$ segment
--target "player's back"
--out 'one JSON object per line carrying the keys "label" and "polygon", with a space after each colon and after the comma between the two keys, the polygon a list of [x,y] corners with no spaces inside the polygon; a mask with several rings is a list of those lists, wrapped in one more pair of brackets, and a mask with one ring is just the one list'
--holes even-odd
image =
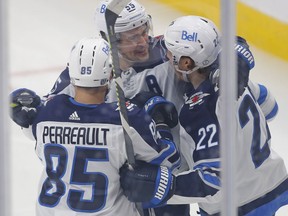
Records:
{"label": "player's back", "polygon": [[[280,201],[281,194],[288,191],[287,171],[283,160],[271,147],[271,136],[267,122],[260,107],[248,90],[246,90],[243,95],[239,98],[238,103],[237,128],[236,134],[237,138],[236,165],[237,174],[236,178],[237,184],[237,191],[241,191],[238,198],[241,206],[246,205],[243,210],[256,207],[254,202],[250,201],[257,199],[257,201],[263,204],[269,201],[274,203],[273,198],[277,197]],[[288,196],[286,194],[286,200],[288,200]],[[278,206],[275,202],[274,207]],[[262,210],[263,214],[266,212]],[[267,209],[266,213],[270,211]]]}
{"label": "player's back", "polygon": [[63,95],[51,100],[43,110],[38,114],[33,130],[37,137],[37,142],[36,151],[45,168],[42,174],[41,180],[39,184],[39,194],[37,204],[37,215],[50,216],[72,216],[85,215],[89,216],[108,215],[138,215],[134,204],[128,201],[121,190],[119,180],[119,169],[125,162],[127,158],[125,150],[123,131],[121,126],[116,104],[107,104],[82,106],[67,96]]}
{"label": "player's back", "polygon": [[[236,199],[239,207],[238,212],[239,215],[244,215],[249,212],[252,215],[273,215],[276,210],[283,205],[288,203],[288,197],[287,193],[288,189],[288,183],[286,167],[282,158],[271,148],[270,143],[271,135],[264,115],[261,109],[247,88],[242,96],[238,99],[235,112],[236,116],[236,143],[234,144],[235,150],[235,167]],[[221,119],[218,112],[218,117],[221,129]],[[213,209],[212,204],[208,208]]]}

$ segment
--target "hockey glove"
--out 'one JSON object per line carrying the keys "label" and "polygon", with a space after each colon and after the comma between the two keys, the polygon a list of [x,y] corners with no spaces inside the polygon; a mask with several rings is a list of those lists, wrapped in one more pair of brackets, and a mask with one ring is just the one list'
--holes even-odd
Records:
{"label": "hockey glove", "polygon": [[128,165],[124,165],[120,170],[120,183],[124,193],[130,201],[135,202],[139,202],[146,203],[146,205],[156,206],[160,205],[164,203],[173,195],[175,188],[175,181],[170,169],[164,166],[153,165],[143,162],[137,163],[133,170],[128,167]]}
{"label": "hockey glove", "polygon": [[[235,49],[237,53],[237,66],[238,84],[237,88],[238,92],[238,97],[242,95],[245,89],[248,85],[249,77],[250,70],[255,66],[254,58],[252,53],[249,48],[249,46],[244,38],[237,36],[236,39]],[[220,77],[218,76],[220,75],[219,64],[218,59],[216,62],[212,64],[211,71],[209,77],[210,80],[213,85],[219,86]]]}
{"label": "hockey glove", "polygon": [[249,77],[250,70],[255,66],[255,63],[253,55],[249,48],[249,46],[244,38],[237,36],[237,42],[235,46],[235,51],[236,49],[238,57],[237,60],[237,64],[238,84],[238,97],[242,95],[245,89],[248,85]]}
{"label": "hockey glove", "polygon": [[171,128],[175,127],[178,123],[178,113],[173,103],[168,101],[163,97],[160,95],[153,92],[141,92],[136,95],[131,101],[137,105],[141,108],[144,108],[148,114],[152,117],[156,124],[165,124],[170,128]]}
{"label": "hockey glove", "polygon": [[27,128],[32,124],[37,114],[37,112],[36,108],[40,105],[41,101],[40,97],[33,91],[25,88],[21,88],[14,91],[10,94],[10,108],[13,110],[9,113],[13,121],[17,124],[22,127]]}

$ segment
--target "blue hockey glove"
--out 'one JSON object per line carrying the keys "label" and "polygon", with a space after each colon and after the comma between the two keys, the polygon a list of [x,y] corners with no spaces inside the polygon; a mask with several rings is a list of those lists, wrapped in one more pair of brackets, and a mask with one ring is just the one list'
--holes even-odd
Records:
{"label": "blue hockey glove", "polygon": [[244,38],[237,36],[237,41],[235,47],[236,52],[237,50],[237,56],[238,56],[237,60],[237,64],[238,84],[238,97],[242,95],[245,89],[248,85],[250,71],[255,65],[255,63],[253,55],[249,48],[249,46]]}
{"label": "blue hockey glove", "polygon": [[32,124],[37,114],[37,112],[36,108],[40,105],[41,101],[40,97],[33,91],[25,88],[21,88],[14,91],[10,94],[10,107],[13,111],[9,113],[13,121],[17,124],[22,127],[27,128]]}
{"label": "blue hockey glove", "polygon": [[175,178],[172,174],[169,168],[162,166],[154,165],[142,162],[136,165],[132,171],[126,164],[120,170],[120,183],[124,193],[130,201],[135,202],[140,202],[145,203],[146,206],[157,206],[163,204],[173,195],[175,188]]}
{"label": "blue hockey glove", "polygon": [[168,101],[163,97],[160,95],[153,92],[140,92],[130,101],[136,104],[138,106],[145,109],[155,122],[157,126],[157,124],[165,124],[170,128],[171,128],[175,127],[178,123],[178,113],[173,103]]}
{"label": "blue hockey glove", "polygon": [[[245,89],[248,85],[249,77],[250,70],[255,66],[255,63],[253,55],[249,48],[249,46],[244,38],[237,36],[236,39],[235,49],[237,53],[237,65],[238,85],[237,87],[238,91],[238,97],[242,95]],[[218,86],[220,81],[219,78],[221,71],[220,73],[219,66],[219,59],[209,67],[210,73],[209,78],[212,83],[213,84]]]}
{"label": "blue hockey glove", "polygon": [[254,56],[253,55],[249,48],[249,46],[246,40],[240,36],[237,36],[236,39],[235,49],[237,52],[238,57],[244,60],[245,63],[246,61],[246,65],[248,68],[248,70],[250,70],[254,68],[255,64]]}

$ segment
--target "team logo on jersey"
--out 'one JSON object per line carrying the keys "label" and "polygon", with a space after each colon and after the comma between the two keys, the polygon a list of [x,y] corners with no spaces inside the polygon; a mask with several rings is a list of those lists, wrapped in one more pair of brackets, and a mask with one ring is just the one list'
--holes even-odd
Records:
{"label": "team logo on jersey", "polygon": [[[125,105],[128,111],[132,111],[136,105],[130,102],[131,101],[127,101],[126,100]],[[116,111],[119,111],[120,109],[119,105],[116,109]]]}
{"label": "team logo on jersey", "polygon": [[132,104],[130,101],[126,101],[125,106],[126,104],[127,110],[129,110],[130,111],[134,109],[135,105],[136,104]]}
{"label": "team logo on jersey", "polygon": [[70,114],[69,120],[80,120],[80,118],[75,110],[71,115]]}
{"label": "team logo on jersey", "polygon": [[189,109],[192,109],[195,105],[199,105],[203,103],[204,99],[203,98],[210,95],[211,94],[200,92],[198,92],[189,97],[185,94],[184,98],[185,100],[185,104],[189,104]]}

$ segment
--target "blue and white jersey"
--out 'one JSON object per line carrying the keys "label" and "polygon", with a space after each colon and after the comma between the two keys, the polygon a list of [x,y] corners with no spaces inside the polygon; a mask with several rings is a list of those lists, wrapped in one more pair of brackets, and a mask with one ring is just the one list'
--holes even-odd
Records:
{"label": "blue and white jersey", "polygon": [[132,67],[128,70],[123,72],[122,75],[123,87],[126,98],[133,98],[139,93],[144,91],[148,91],[157,93],[161,95],[166,99],[171,102],[175,105],[177,110],[179,110],[184,102],[183,96],[185,87],[185,82],[179,80],[176,76],[174,71],[174,67],[169,62],[165,62],[151,69],[144,70],[140,73],[137,73]]}
{"label": "blue and white jersey", "polygon": [[[126,98],[133,98],[137,94],[144,91],[148,91],[157,93],[161,95],[169,101],[173,102],[178,112],[184,101],[183,98],[185,83],[176,78],[174,71],[174,67],[168,62],[166,62],[157,66],[152,69],[147,69],[138,74],[133,68],[132,68],[122,73],[123,88]],[[176,144],[179,151],[181,152],[180,140],[179,135],[179,124],[177,126],[171,129],[174,141]],[[185,169],[187,168],[185,164],[181,164],[181,169]],[[113,89],[109,90],[114,95]],[[182,163],[184,162],[182,159]]]}
{"label": "blue and white jersey", "polygon": [[267,121],[271,121],[274,119],[278,112],[278,105],[275,98],[274,97],[268,89],[264,85],[252,82],[250,79],[248,85],[252,94],[255,98],[261,109]]}
{"label": "blue and white jersey", "polygon": [[[184,102],[183,94],[184,94],[186,83],[177,79],[174,71],[174,67],[168,61],[157,66],[152,69],[148,69],[144,70],[141,73],[137,73],[132,67],[128,70],[123,72],[122,76],[124,93],[127,98],[133,98],[137,94],[143,91],[151,91],[160,94],[168,100],[172,102],[175,106],[178,111],[179,112]],[[254,95],[257,101],[261,106],[263,112],[267,119],[273,119],[277,115],[278,107],[277,103],[275,99],[271,93],[263,86],[249,81],[249,86],[253,95]],[[180,137],[179,126],[172,129],[174,140],[177,145],[180,152],[185,152],[182,147],[179,143]],[[115,95],[115,89],[111,89],[110,95]],[[182,170],[186,169],[186,165],[182,163]]]}
{"label": "blue and white jersey", "polygon": [[[222,107],[219,107],[221,98],[218,94],[208,80],[205,81],[195,90],[192,85],[186,87],[185,102],[181,110],[179,117],[181,128],[181,147],[184,152],[184,156],[189,165],[190,171],[184,172],[177,175],[176,180],[176,190],[175,194],[168,202],[168,204],[191,203],[199,203],[199,206],[202,210],[201,215],[218,215],[221,208],[220,148],[219,136],[222,120],[219,111]],[[283,159],[278,156],[273,150],[270,145],[271,137],[265,117],[254,97],[247,87],[243,94],[238,100],[235,107],[236,133],[235,142],[234,146],[236,155],[235,161],[236,165],[235,170],[236,197],[238,209],[238,215],[272,215],[283,205],[288,204],[288,185],[287,172]]]}
{"label": "blue and white jersey", "polygon": [[[183,82],[177,81],[174,76],[173,68],[167,62],[161,64],[154,69],[143,70],[141,74],[139,70],[137,71],[132,68],[123,73],[124,83],[125,90],[128,90],[125,93],[128,98],[131,98],[141,91],[152,91],[164,95],[167,100],[174,101],[177,108],[179,109],[181,102],[183,102],[182,95],[184,86]],[[274,119],[278,112],[278,106],[277,102],[275,98],[266,86],[254,82],[250,80],[248,84],[251,92],[255,98],[266,118],[266,120],[270,121]],[[65,67],[65,70],[59,76],[50,92],[42,98],[45,100],[58,94],[66,94],[74,97],[75,93],[74,87],[70,84],[70,80],[69,69]],[[115,84],[112,79],[111,90],[107,99],[108,102],[112,102],[117,100],[116,95]],[[132,81],[131,80],[131,76],[135,76]],[[172,91],[174,87],[177,91]],[[164,77],[168,75],[168,78]],[[165,76],[162,74],[165,73]]]}
{"label": "blue and white jersey", "polygon": [[[119,169],[127,160],[124,136],[118,108],[116,103],[105,103],[97,105],[86,105],[78,103],[72,98],[63,94],[51,98],[40,111],[32,127],[33,133],[36,140],[36,152],[44,167],[40,181],[36,214],[44,216],[76,216],[85,215],[89,216],[108,215],[124,215],[139,216],[134,204],[126,199],[120,186],[119,177]],[[155,164],[162,164],[172,168],[177,166],[180,162],[174,143],[170,140],[159,137],[155,129],[155,124],[143,109],[139,109],[136,105],[127,103],[127,112],[130,125],[129,135],[132,141],[136,160],[140,160]]]}

